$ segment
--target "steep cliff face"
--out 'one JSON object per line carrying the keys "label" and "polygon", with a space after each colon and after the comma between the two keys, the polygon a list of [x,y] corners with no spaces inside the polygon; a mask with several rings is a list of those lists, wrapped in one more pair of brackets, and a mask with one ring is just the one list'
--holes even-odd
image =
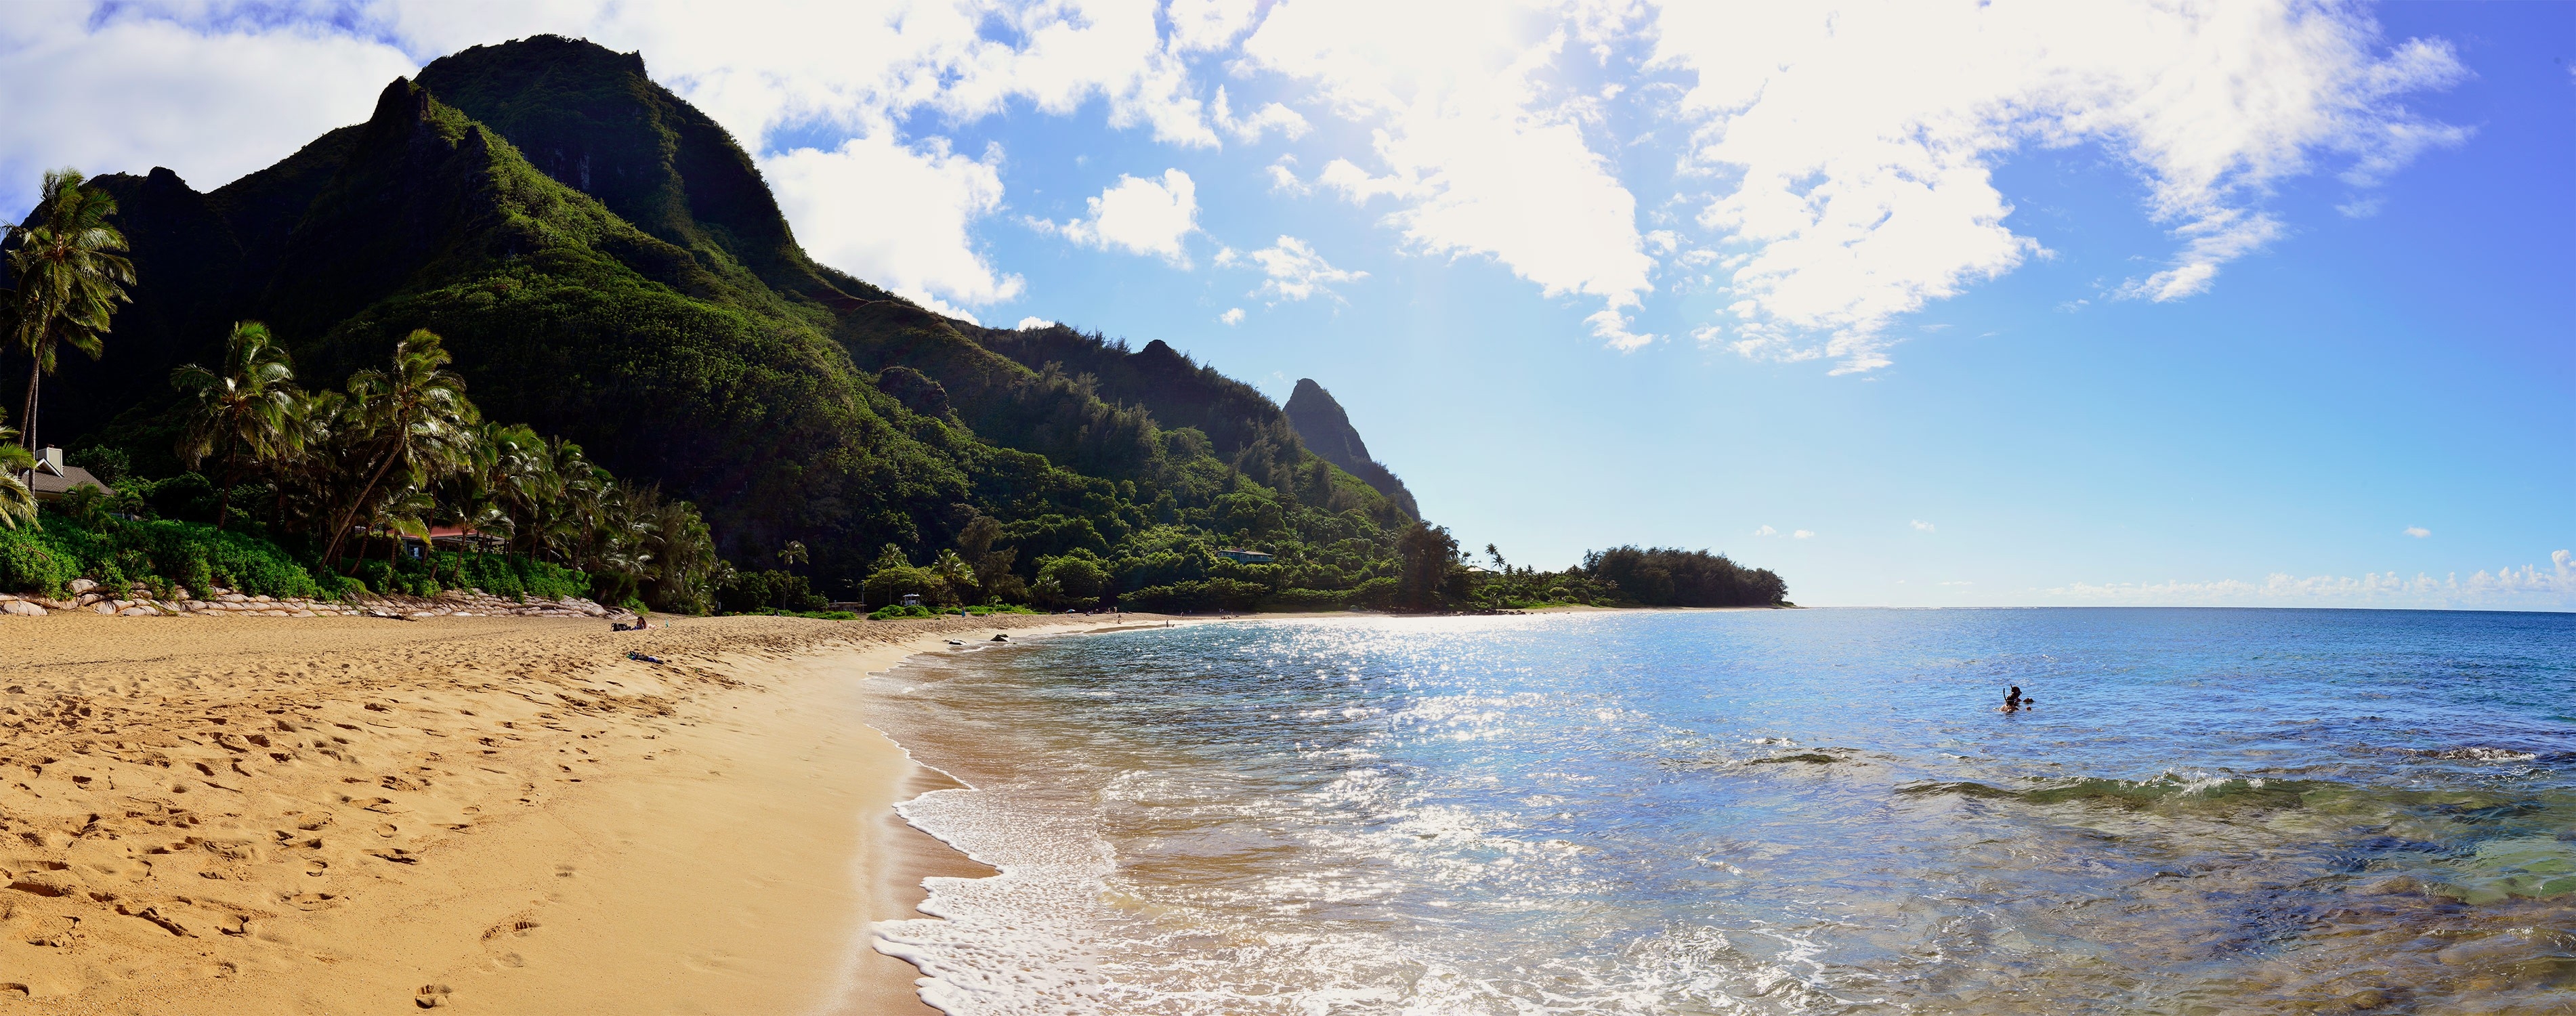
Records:
{"label": "steep cliff face", "polygon": [[1321,386],[1311,379],[1299,379],[1284,412],[1308,450],[1364,481],[1398,505],[1408,515],[1418,519],[1422,517],[1415,499],[1399,478],[1371,457],[1361,436],[1351,424],[1343,407]]}
{"label": "steep cliff face", "polygon": [[704,266],[720,274],[738,264],[779,293],[845,309],[888,294],[844,277],[837,286],[803,253],[751,157],[715,121],[648,78],[641,54],[613,52],[588,42],[555,36],[537,36],[505,44],[472,47],[433,61],[420,72],[418,85],[513,143],[530,164],[564,186],[580,191],[656,238],[690,251]]}

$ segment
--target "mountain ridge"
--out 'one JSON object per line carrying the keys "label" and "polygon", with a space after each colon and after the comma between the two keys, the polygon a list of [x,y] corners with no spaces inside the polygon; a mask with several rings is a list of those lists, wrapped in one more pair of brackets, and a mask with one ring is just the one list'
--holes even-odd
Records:
{"label": "mountain ridge", "polygon": [[[47,406],[84,405],[87,418],[47,417],[48,430],[173,469],[170,365],[207,358],[230,320],[268,320],[313,385],[375,362],[411,328],[443,334],[479,405],[584,444],[601,464],[703,503],[732,557],[755,562],[789,538],[809,543],[818,582],[853,582],[892,543],[917,560],[951,545],[975,516],[1000,518],[1027,572],[1038,557],[1090,547],[1127,588],[1235,574],[1200,544],[1267,542],[1288,550],[1270,586],[1341,589],[1387,573],[1394,531],[1415,515],[1304,446],[1276,403],[1155,341],[1140,352],[1068,329],[1039,339],[940,317],[805,257],[747,156],[705,116],[643,77],[641,57],[550,36],[455,53],[383,89],[368,122],[331,131],[273,165],[201,194],[165,169],[97,178],[123,202],[141,281],[99,364],[69,361]],[[478,119],[422,81],[453,91],[510,129]],[[675,167],[703,165],[702,187]]]}

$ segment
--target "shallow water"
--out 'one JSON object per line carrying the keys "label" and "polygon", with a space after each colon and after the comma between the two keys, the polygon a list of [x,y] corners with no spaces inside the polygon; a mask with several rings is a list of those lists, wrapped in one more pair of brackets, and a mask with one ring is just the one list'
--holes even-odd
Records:
{"label": "shallow water", "polygon": [[[929,999],[950,1013],[1153,1013],[2416,1012],[2576,1012],[2576,615],[2094,609],[1941,611],[1846,610],[1244,622],[1057,639],[928,659],[870,683],[889,734],[975,789],[935,792],[904,807],[914,823],[1005,871],[991,880],[933,880],[929,919],[885,925],[886,946],[933,974]],[[2015,683],[2039,704],[2012,716],[1994,709]]]}

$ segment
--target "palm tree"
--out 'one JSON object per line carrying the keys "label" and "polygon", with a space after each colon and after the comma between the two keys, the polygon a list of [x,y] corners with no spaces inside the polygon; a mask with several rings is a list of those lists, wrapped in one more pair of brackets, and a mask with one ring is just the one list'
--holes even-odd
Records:
{"label": "palm tree", "polygon": [[350,448],[352,441],[352,415],[344,392],[326,389],[309,393],[301,399],[290,421],[296,435],[285,453],[272,464],[269,472],[278,489],[272,521],[284,528],[308,532],[335,511],[336,464],[354,456]]}
{"label": "palm tree", "polygon": [[479,415],[464,395],[463,379],[445,368],[452,360],[435,334],[423,329],[413,331],[394,347],[391,373],[363,370],[349,380],[349,399],[363,429],[361,469],[367,478],[339,515],[323,555],[326,566],[336,561],[351,527],[370,506],[380,486],[398,464],[408,485],[425,487],[455,469],[469,446]]}
{"label": "palm tree", "polygon": [[46,172],[36,226],[7,226],[8,236],[18,244],[7,256],[18,286],[9,342],[29,353],[33,362],[21,419],[24,424],[23,445],[31,449],[37,445],[39,379],[55,369],[57,347],[66,344],[94,358],[100,356],[116,303],[130,301],[123,287],[136,281],[130,261],[119,254],[127,248],[122,233],[106,222],[118,209],[113,198],[101,189],[84,186],[85,178],[75,169]]}
{"label": "palm tree", "polygon": [[591,546],[602,488],[602,471],[589,461],[579,446],[557,437],[546,440],[546,456],[552,467],[544,488],[532,507],[536,521],[529,536],[532,548],[552,554],[560,562],[577,568]]}
{"label": "palm tree", "polygon": [[20,477],[34,469],[33,453],[15,442],[19,433],[13,428],[0,425],[0,527],[15,528],[20,521],[36,526],[37,508],[29,485]]}
{"label": "palm tree", "polygon": [[651,505],[657,592],[662,601],[693,613],[707,609],[709,594],[725,564],[716,554],[710,530],[692,503],[676,500],[662,500],[657,489],[647,487],[642,494]]}
{"label": "palm tree", "polygon": [[230,492],[240,478],[246,463],[263,464],[299,451],[302,433],[297,416],[303,404],[288,358],[264,325],[257,322],[238,322],[226,337],[224,365],[220,373],[192,363],[173,369],[171,384],[194,399],[177,451],[193,470],[219,445],[224,448],[224,474],[218,489],[218,531],[227,524]]}
{"label": "palm tree", "polygon": [[[777,553],[783,568],[792,576],[795,566],[808,560],[808,552],[806,547],[801,541],[791,540],[785,543]],[[788,605],[782,602],[780,606],[782,609]]]}

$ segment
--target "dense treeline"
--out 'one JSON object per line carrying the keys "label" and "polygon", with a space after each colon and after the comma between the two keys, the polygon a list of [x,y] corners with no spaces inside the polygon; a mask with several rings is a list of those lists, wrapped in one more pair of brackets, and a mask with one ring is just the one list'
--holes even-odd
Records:
{"label": "dense treeline", "polygon": [[1769,569],[1747,569],[1722,555],[1671,548],[1641,549],[1631,545],[1588,553],[1580,570],[1586,576],[1615,587],[1626,597],[1641,605],[1700,607],[1731,606],[1770,606],[1786,600],[1786,583]]}
{"label": "dense treeline", "polygon": [[1580,566],[1553,572],[1512,565],[1492,543],[1484,549],[1491,568],[1472,565],[1443,527],[1415,526],[1398,540],[1403,566],[1384,606],[1406,610],[1500,610],[1562,605],[1680,607],[1788,606],[1786,582],[1768,569],[1748,569],[1709,551],[1623,546],[1588,553]]}

